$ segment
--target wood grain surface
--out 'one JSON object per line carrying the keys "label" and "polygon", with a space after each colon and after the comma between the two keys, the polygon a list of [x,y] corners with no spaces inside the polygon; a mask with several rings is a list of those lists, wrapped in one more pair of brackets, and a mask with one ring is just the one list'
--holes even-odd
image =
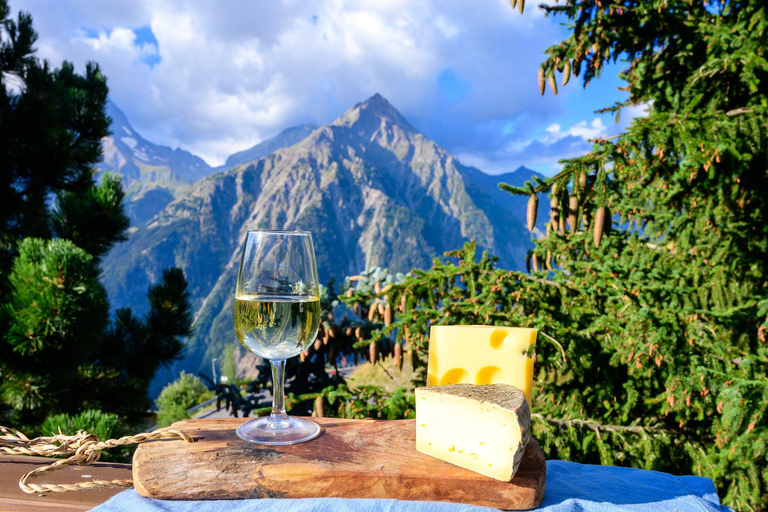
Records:
{"label": "wood grain surface", "polygon": [[[126,488],[97,489],[59,493],[53,492],[42,494],[26,494],[18,487],[19,479],[26,473],[42,466],[50,465],[55,459],[42,457],[26,456],[0,455],[0,511],[27,512],[75,512],[89,510],[95,506],[106,501],[115,494],[122,492]],[[126,480],[131,478],[131,466],[127,464],[107,463],[100,462],[87,466],[69,466],[34,479],[32,483],[71,484],[96,479],[105,480],[122,479]]]}
{"label": "wood grain surface", "polygon": [[546,461],[538,444],[531,438],[519,470],[511,482],[501,482],[420,453],[415,450],[415,420],[378,421],[312,418],[324,428],[322,434],[314,440],[296,445],[268,447],[241,441],[234,432],[243,419],[228,418],[181,421],[171,427],[182,430],[197,440],[193,444],[178,440],[160,440],[140,444],[133,458],[133,477],[136,490],[143,496],[174,500],[335,497],[344,498],[375,498],[466,503],[509,510],[525,510],[539,505],[543,497],[546,472]]}

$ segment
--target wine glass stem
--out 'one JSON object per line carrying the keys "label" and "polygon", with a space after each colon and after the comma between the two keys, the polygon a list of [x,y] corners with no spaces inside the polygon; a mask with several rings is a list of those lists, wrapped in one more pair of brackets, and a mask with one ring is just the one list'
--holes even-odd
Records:
{"label": "wine glass stem", "polygon": [[286,359],[278,359],[276,360],[270,360],[272,372],[273,390],[273,400],[272,411],[270,416],[270,420],[278,421],[285,420],[287,417],[285,406],[284,388],[285,366]]}

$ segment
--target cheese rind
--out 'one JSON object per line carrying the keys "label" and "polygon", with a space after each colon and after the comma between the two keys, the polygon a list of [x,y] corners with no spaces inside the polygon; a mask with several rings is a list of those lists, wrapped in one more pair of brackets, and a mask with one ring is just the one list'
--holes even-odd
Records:
{"label": "cheese rind", "polygon": [[509,384],[523,391],[530,407],[532,407],[533,357],[532,346],[536,343],[537,329],[491,326],[431,326],[430,336],[427,378],[427,386],[446,385],[462,383],[477,384]]}
{"label": "cheese rind", "polygon": [[530,412],[524,394],[514,386],[503,384],[480,385],[458,384],[420,388],[416,388],[416,447],[418,451],[492,478],[503,481],[510,481],[517,471],[530,436]]}

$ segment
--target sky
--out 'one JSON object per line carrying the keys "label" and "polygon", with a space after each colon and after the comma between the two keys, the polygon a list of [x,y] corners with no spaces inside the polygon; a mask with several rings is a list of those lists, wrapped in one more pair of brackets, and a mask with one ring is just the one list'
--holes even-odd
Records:
{"label": "sky", "polygon": [[557,173],[559,159],[580,155],[590,149],[589,138],[619,133],[640,109],[625,111],[618,125],[611,116],[594,112],[625,98],[618,75],[622,65],[614,65],[584,90],[581,80],[574,79],[555,96],[548,90],[543,97],[538,93],[537,74],[545,49],[568,36],[560,18],[546,18],[532,1],[522,15],[505,0],[133,0],[126,2],[95,0],[9,0],[13,12],[29,11],[38,34],[37,53],[57,67],[66,59],[82,72],[87,61],[96,61],[108,79],[111,99],[123,110],[133,127],[148,141],[193,152],[214,166],[223,164],[228,155],[248,148],[292,126],[307,122],[326,125],[357,103],[378,92],[390,101],[411,124],[467,164],[492,174],[509,172],[522,165],[549,175]]}

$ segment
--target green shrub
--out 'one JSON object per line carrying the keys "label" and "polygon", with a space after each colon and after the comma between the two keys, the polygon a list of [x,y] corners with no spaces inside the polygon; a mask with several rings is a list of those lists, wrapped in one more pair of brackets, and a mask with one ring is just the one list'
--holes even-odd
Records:
{"label": "green shrub", "polygon": [[96,434],[100,440],[107,440],[120,433],[120,417],[113,413],[106,413],[96,409],[89,409],[74,415],[66,414],[57,414],[49,416],[44,420],[40,427],[40,431],[43,436],[58,434],[60,429],[64,435],[72,435],[76,434],[78,430],[84,430],[90,433]]}
{"label": "green shrub", "polygon": [[[117,414],[105,412],[97,409],[89,409],[73,415],[62,413],[49,416],[43,421],[39,428],[40,434],[44,436],[54,435],[60,432],[65,435],[74,435],[80,430],[97,435],[100,441],[116,438],[126,434],[121,419]],[[102,452],[101,460],[117,462],[130,462],[129,451],[130,447],[124,447]]]}
{"label": "green shrub", "polygon": [[206,388],[202,381],[194,375],[182,371],[178,379],[164,387],[156,401],[157,413],[157,427],[167,426],[177,421],[189,418],[188,409],[213,397],[214,393]]}

